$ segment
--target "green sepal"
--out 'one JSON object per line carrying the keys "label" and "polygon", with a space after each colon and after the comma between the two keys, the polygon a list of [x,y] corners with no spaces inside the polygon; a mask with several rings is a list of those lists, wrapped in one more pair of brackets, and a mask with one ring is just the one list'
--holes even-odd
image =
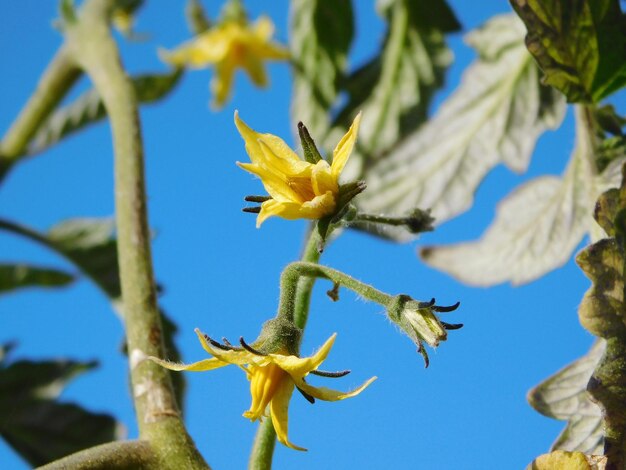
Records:
{"label": "green sepal", "polygon": [[305,160],[311,164],[315,164],[323,159],[314,141],[305,125],[300,121],[297,126]]}
{"label": "green sepal", "polygon": [[302,329],[298,328],[293,322],[285,318],[279,316],[265,322],[262,327],[261,332],[253,344],[254,348],[265,354],[272,353],[279,353],[283,354],[286,352],[291,355],[299,356],[299,346],[302,335]]}
{"label": "green sepal", "polygon": [[211,28],[211,22],[207,15],[205,10],[199,0],[188,0],[185,9],[185,15],[189,29],[195,35],[199,35]]}

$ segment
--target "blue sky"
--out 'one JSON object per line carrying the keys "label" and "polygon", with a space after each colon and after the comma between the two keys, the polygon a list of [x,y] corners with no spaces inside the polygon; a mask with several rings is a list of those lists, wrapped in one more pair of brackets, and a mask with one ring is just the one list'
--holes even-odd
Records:
{"label": "blue sky", "polygon": [[[437,298],[443,305],[461,301],[461,308],[448,318],[466,324],[431,354],[431,367],[426,371],[413,345],[386,320],[380,307],[363,302],[345,290],[336,304],[326,299],[323,282],[316,288],[302,354],[310,354],[335,331],[339,335],[325,367],[330,370],[351,369],[353,374],[331,385],[346,390],[375,374],[380,378],[357,398],[337,403],[317,403],[313,406],[294,394],[290,410],[290,439],[310,450],[301,454],[277,444],[274,468],[397,468],[482,469],[521,468],[549,447],[564,424],[540,416],[525,402],[526,391],[588,350],[593,339],[578,323],[576,308],[589,284],[573,262],[528,285],[516,288],[505,285],[487,289],[468,288],[423,264],[416,255],[416,246],[477,238],[493,217],[496,202],[525,180],[541,174],[561,174],[574,142],[573,119],[569,113],[561,129],[542,136],[527,174],[520,176],[498,167],[480,187],[472,210],[412,243],[397,245],[355,232],[346,232],[323,254],[322,263],[342,270],[389,293],[408,293],[419,299]],[[234,109],[256,130],[278,134],[292,144],[290,115],[290,73],[285,63],[270,66],[271,88],[258,91],[242,74],[237,77],[233,99],[219,114],[208,110],[210,71],[188,72],[177,89],[164,101],[141,109],[145,142],[150,221],[155,233],[154,256],[156,276],[166,289],[159,302],[180,326],[178,341],[186,362],[205,357],[192,331],[196,326],[213,336],[255,338],[263,321],[273,316],[277,305],[279,276],[284,265],[298,258],[306,223],[272,219],[256,230],[253,216],[241,213],[243,195],[260,192],[261,185],[233,163],[247,158],[242,142],[232,122]],[[130,438],[137,435],[128,389],[126,363],[119,351],[123,334],[120,322],[101,293],[83,280],[70,288],[52,291],[22,291],[0,298],[0,342],[19,340],[14,357],[100,359],[101,368],[74,381],[61,398],[78,402],[90,409],[115,414],[127,427]],[[113,215],[112,156],[108,124],[100,124],[17,166],[0,188],[0,216],[43,230],[64,218]],[[241,417],[250,400],[245,376],[235,367],[202,374],[188,373],[187,422],[198,447],[214,469],[244,469],[256,425]],[[36,84],[37,78],[62,40],[51,26],[57,3],[28,0],[1,3],[0,51],[4,66],[0,81],[0,132],[6,130]],[[156,46],[173,47],[189,37],[182,12],[183,2],[150,2],[141,10],[137,31],[151,35],[148,42],[122,44],[124,62],[130,72],[165,71],[156,54]],[[350,62],[357,66],[375,50],[385,29],[368,2],[356,1],[357,35]],[[29,261],[72,270],[62,259],[27,241],[0,233],[0,260]],[[450,1],[466,32],[495,14],[510,11],[506,1],[471,2]],[[287,41],[287,1],[246,1],[252,19],[265,11],[276,22],[278,40]],[[457,57],[437,104],[455,87],[473,55],[456,33],[449,41]],[[0,463],[9,470],[28,467],[0,440]],[[220,2],[204,2],[215,17]],[[87,89],[86,81],[76,91]]]}

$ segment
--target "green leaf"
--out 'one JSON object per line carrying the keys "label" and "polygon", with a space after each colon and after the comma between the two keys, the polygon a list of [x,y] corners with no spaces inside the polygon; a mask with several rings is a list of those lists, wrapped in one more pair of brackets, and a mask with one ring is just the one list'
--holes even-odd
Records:
{"label": "green leaf", "polygon": [[532,407],[543,415],[560,420],[567,420],[567,425],[553,444],[551,450],[579,451],[588,454],[603,454],[603,434],[601,414],[601,410],[590,398],[586,389],[593,372],[603,355],[606,345],[605,341],[597,341],[588,353],[537,386],[528,393],[528,400]]}
{"label": "green leaf", "polygon": [[35,362],[31,361],[17,361],[7,366],[3,356],[0,366],[0,436],[33,466],[41,465],[74,452],[119,438],[122,428],[110,415],[92,413],[74,404],[59,403],[56,399],[70,380],[82,373],[95,367],[95,362],[84,363],[64,360]]}
{"label": "green leaf", "polygon": [[68,258],[77,266],[107,294],[113,301],[121,296],[121,291],[117,258],[117,248],[114,236],[114,222],[110,219],[86,219],[70,219],[55,226],[49,231],[48,238],[55,248]]}
{"label": "green leaf", "polygon": [[[523,172],[527,167],[537,138],[545,131],[560,125],[565,109],[565,103],[559,93],[540,84],[538,70],[523,44],[523,24],[513,15],[502,15],[492,19],[483,27],[469,34],[465,40],[478,51],[479,57],[466,71],[458,88],[444,103],[433,118],[417,130],[409,135],[378,162],[366,168],[363,178],[369,187],[356,201],[362,212],[383,214],[387,216],[404,216],[416,208],[429,209],[439,224],[471,208],[475,190],[490,170],[500,162],[517,172]],[[410,240],[414,236],[400,228],[390,229],[388,235],[398,240]]]}
{"label": "green leaf", "polygon": [[64,286],[74,281],[74,276],[61,270],[40,267],[24,264],[0,264],[0,293],[6,292],[21,288],[32,287],[57,287]]}
{"label": "green leaf", "polygon": [[[59,141],[66,136],[76,132],[91,124],[98,122],[106,117],[106,111],[99,95],[96,90],[92,89],[79,96],[74,102],[56,110],[41,127],[29,145],[28,153],[32,154],[41,152]],[[150,74],[140,75],[132,78],[137,98],[140,103],[149,103],[157,101],[163,98],[172,91],[182,75],[183,69],[178,69],[166,74]]]}
{"label": "green leaf", "polygon": [[387,33],[379,54],[349,77],[344,84],[351,98],[336,119],[336,127],[326,141],[331,145],[335,144],[345,132],[357,112],[362,111],[363,115],[357,146],[344,175],[349,179],[361,178],[366,167],[385,155],[388,150],[407,134],[416,130],[425,119],[434,93],[443,85],[445,72],[453,59],[452,53],[446,46],[444,34],[458,30],[460,25],[444,0],[428,1],[393,0],[380,3],[380,9],[388,24]]}
{"label": "green leaf", "polygon": [[347,53],[351,43],[354,29],[351,0],[337,0],[330,2],[322,0],[292,0],[291,5],[291,36],[290,41],[291,53],[294,60],[294,84],[292,102],[292,114],[295,120],[304,122],[314,138],[320,138],[326,135],[330,125],[329,110],[334,103],[338,93],[338,86],[345,73]]}
{"label": "green leaf", "polygon": [[427,247],[422,250],[422,256],[426,263],[441,270],[470,285],[488,286],[508,281],[515,285],[529,282],[562,265],[570,259],[571,254],[585,235],[591,232],[596,239],[605,236],[592,217],[592,210],[599,195],[607,189],[619,185],[622,161],[614,161],[600,176],[595,173],[593,135],[584,122],[584,110],[577,111],[577,142],[569,164],[562,178],[550,176],[543,176],[521,186],[499,204],[494,222],[478,241],[438,247]]}
{"label": "green leaf", "polygon": [[528,49],[536,59],[545,74],[544,82],[555,87],[565,94],[569,102],[597,102],[626,84],[626,32],[624,28],[624,17],[620,8],[619,0],[512,0],[511,3],[528,28],[528,34],[526,38]]}

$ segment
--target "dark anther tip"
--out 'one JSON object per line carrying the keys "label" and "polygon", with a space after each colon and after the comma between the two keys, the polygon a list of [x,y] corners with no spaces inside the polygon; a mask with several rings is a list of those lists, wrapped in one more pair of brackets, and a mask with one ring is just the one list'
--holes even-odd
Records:
{"label": "dark anther tip", "polygon": [[244,197],[244,201],[250,202],[261,203],[262,203],[271,199],[273,199],[269,196],[251,195],[249,195]]}
{"label": "dark anther tip", "polygon": [[442,326],[447,330],[456,330],[461,328],[465,325],[461,324],[452,324],[444,322],[441,322]]}
{"label": "dark anther tip", "polygon": [[333,372],[318,370],[311,370],[310,373],[311,374],[323,377],[334,378],[338,378],[343,377],[347,375],[352,371],[348,370]]}
{"label": "dark anther tip", "polygon": [[255,349],[246,343],[243,337],[240,337],[239,341],[242,347],[249,352],[256,355],[262,356],[266,356],[266,354],[262,353],[259,351]]}
{"label": "dark anther tip", "polygon": [[221,344],[217,341],[213,340],[212,338],[205,334],[204,333],[204,337],[206,340],[208,342],[213,346],[219,349],[228,351],[232,349],[230,346]]}
{"label": "dark anther tip", "polygon": [[261,207],[246,207],[241,209],[243,210],[241,211],[248,213],[253,213],[257,214],[260,213],[261,209]]}
{"label": "dark anther tip", "polygon": [[433,311],[440,312],[451,312],[457,309],[460,305],[460,301],[450,306],[433,306]]}
{"label": "dark anther tip", "polygon": [[301,128],[305,127],[302,121],[299,121],[297,125],[298,129],[303,129]]}
{"label": "dark anther tip", "polygon": [[315,402],[315,398],[298,387],[296,387],[298,390],[307,401],[309,401],[309,403],[314,404]]}

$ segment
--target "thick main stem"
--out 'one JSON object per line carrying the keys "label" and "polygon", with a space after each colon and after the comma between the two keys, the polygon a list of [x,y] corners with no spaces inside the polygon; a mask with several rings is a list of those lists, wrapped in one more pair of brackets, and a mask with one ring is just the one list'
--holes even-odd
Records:
{"label": "thick main stem", "polygon": [[150,469],[158,469],[159,467],[153,448],[148,441],[121,441],[108,443],[81,451],[70,455],[39,468],[38,470],[123,470]]}
{"label": "thick main stem", "polygon": [[114,4],[113,0],[91,0],[85,4],[77,23],[67,25],[68,44],[72,54],[92,80],[103,101],[111,122],[115,159],[115,188],[116,220],[118,235],[118,252],[124,317],[130,362],[132,389],[140,436],[152,444],[162,469],[208,468],[186,431],[176,403],[169,372],[152,362],[143,360],[148,356],[164,357],[161,319],[157,307],[151,257],[150,236],[148,228],[144,173],[143,148],[136,96],[130,80],[121,65],[117,47],[111,36],[108,21]]}

